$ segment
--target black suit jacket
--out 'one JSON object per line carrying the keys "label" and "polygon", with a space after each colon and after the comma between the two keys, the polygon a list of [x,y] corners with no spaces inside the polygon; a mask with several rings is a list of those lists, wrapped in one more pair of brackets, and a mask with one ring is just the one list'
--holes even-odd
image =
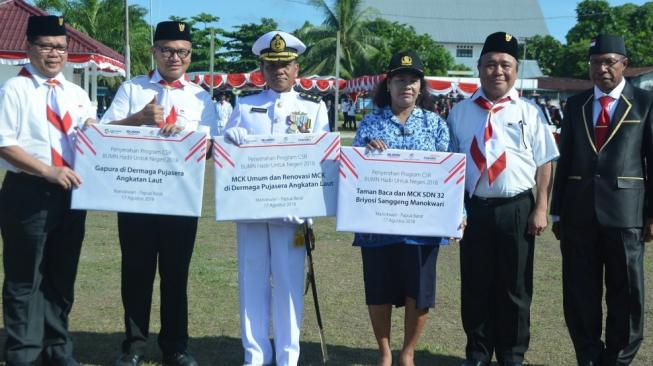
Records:
{"label": "black suit jacket", "polygon": [[551,214],[560,216],[561,222],[578,226],[590,225],[595,215],[600,225],[617,228],[642,227],[646,216],[653,219],[653,93],[634,87],[627,82],[610,123],[608,139],[598,152],[595,143],[593,121],[593,88],[569,99],[564,112],[560,141],[560,157],[557,163],[551,206]]}

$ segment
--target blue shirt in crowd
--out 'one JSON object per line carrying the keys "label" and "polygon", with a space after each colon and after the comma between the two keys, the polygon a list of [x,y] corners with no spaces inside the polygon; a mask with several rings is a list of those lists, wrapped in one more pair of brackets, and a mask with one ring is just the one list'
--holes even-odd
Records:
{"label": "blue shirt in crowd", "polygon": [[[450,151],[450,138],[448,126],[444,120],[435,113],[415,107],[405,124],[401,124],[388,105],[387,107],[366,115],[360,124],[352,145],[359,147],[365,147],[371,140],[382,140],[388,148],[408,150],[434,151],[445,152]],[[417,245],[439,245],[445,239],[437,237],[371,234],[356,233],[353,245],[358,246],[364,246],[369,247],[403,243]]]}

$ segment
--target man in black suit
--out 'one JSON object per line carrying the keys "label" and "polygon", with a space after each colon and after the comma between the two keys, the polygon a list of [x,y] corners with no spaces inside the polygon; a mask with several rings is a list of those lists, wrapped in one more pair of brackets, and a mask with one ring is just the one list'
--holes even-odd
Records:
{"label": "man in black suit", "polygon": [[[653,93],[636,88],[624,80],[623,73],[628,63],[623,37],[602,34],[591,41],[589,52],[589,75],[594,84],[593,88],[569,99],[564,114],[560,146],[560,157],[557,167],[551,206],[554,234],[562,242],[564,313],[579,365],[627,365],[631,363],[643,339],[643,319],[644,297],[643,264],[644,242],[652,239],[653,221],[653,187],[650,180],[653,173]],[[605,275],[607,313],[605,342],[601,341],[603,284]]]}

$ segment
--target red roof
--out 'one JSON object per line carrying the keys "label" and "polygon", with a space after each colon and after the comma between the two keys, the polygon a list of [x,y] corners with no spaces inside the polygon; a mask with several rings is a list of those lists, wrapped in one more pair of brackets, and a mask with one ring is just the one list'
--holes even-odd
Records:
{"label": "red roof", "polygon": [[[545,89],[563,91],[568,91],[572,92],[585,90],[591,88],[593,85],[592,81],[583,79],[566,78],[562,77],[554,77],[547,76],[538,78],[538,87],[541,89]],[[623,73],[624,77],[629,78],[641,76],[641,75],[653,72],[653,66],[646,67],[629,67],[625,69]]]}
{"label": "red roof", "polygon": [[649,66],[645,67],[628,67],[625,69],[623,73],[625,77],[629,78],[641,76],[641,75],[653,72],[653,66]]}
{"label": "red roof", "polygon": [[570,78],[560,77],[554,77],[547,76],[543,77],[538,77],[538,89],[545,89],[563,91],[580,91],[588,89],[592,87],[593,83],[588,80]]}
{"label": "red roof", "polygon": [[[34,15],[47,15],[47,13],[23,0],[0,0],[0,24],[3,24],[3,30],[0,34],[0,59],[18,64],[24,63],[27,58],[26,52],[27,44],[25,33],[29,16]],[[124,56],[98,41],[66,24],[69,40],[69,62],[83,67],[90,63],[95,63],[101,69],[108,68],[112,71],[124,70]]]}

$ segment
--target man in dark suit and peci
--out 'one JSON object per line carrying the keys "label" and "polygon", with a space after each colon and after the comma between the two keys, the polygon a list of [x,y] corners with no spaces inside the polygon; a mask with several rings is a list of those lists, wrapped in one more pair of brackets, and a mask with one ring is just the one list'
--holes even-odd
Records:
{"label": "man in dark suit and peci", "polygon": [[[643,339],[643,319],[644,297],[643,263],[644,243],[652,238],[653,220],[653,93],[634,87],[623,79],[623,72],[628,64],[623,37],[611,35],[602,35],[592,39],[589,50],[589,75],[594,84],[593,88],[569,99],[564,114],[560,145],[560,155],[555,176],[551,208],[554,233],[561,243],[563,277],[564,313],[579,365],[627,365],[631,363]],[[607,314],[605,329],[605,342],[601,341],[604,279],[606,296]]]}

